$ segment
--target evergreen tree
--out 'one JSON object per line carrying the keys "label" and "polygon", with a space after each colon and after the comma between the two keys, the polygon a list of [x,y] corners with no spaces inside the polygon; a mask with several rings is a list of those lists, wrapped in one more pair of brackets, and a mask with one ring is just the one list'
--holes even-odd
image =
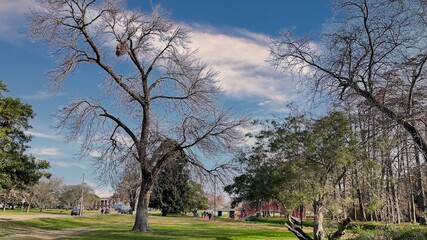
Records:
{"label": "evergreen tree", "polygon": [[24,131],[30,128],[29,120],[33,118],[34,114],[30,105],[22,103],[19,99],[4,96],[4,93],[8,91],[7,86],[0,80],[0,167],[0,189],[4,189],[7,194],[12,188],[23,189],[27,186],[36,184],[42,176],[51,176],[43,170],[49,168],[49,162],[42,160],[38,160],[24,151],[29,148],[28,144],[32,136],[26,135]]}

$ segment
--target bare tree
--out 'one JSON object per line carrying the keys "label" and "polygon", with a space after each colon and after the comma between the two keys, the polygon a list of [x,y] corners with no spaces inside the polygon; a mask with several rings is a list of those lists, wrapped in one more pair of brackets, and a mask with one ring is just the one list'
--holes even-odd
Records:
{"label": "bare tree", "polygon": [[54,56],[59,58],[57,65],[49,74],[52,83],[59,85],[82,64],[87,63],[100,69],[105,73],[105,92],[100,99],[78,99],[59,111],[57,127],[65,133],[70,140],[80,140],[82,144],[82,155],[96,151],[102,155],[98,159],[103,173],[111,173],[130,156],[138,163],[142,176],[136,217],[133,231],[149,231],[148,217],[148,205],[152,186],[162,168],[180,154],[186,154],[192,164],[203,169],[203,159],[230,148],[239,135],[236,127],[245,122],[240,118],[232,118],[229,111],[218,106],[219,90],[215,80],[217,74],[195,57],[195,53],[189,49],[189,30],[174,24],[156,7],[151,14],[127,10],[117,1],[73,0],[39,0],[40,10],[31,11],[30,32],[33,39],[44,41],[51,46]]}
{"label": "bare tree", "polygon": [[126,165],[124,171],[114,184],[113,184],[115,192],[117,193],[121,201],[125,201],[129,203],[132,211],[135,211],[135,208],[141,183],[140,179],[141,177],[140,170],[138,166],[136,161],[132,161]]}
{"label": "bare tree", "polygon": [[377,1],[359,0],[339,0],[335,5],[338,14],[335,22],[331,22],[323,34],[322,42],[316,43],[307,37],[300,38],[296,37],[289,31],[283,32],[278,40],[273,40],[270,46],[271,55],[269,61],[276,67],[297,72],[312,86],[315,92],[325,92],[343,99],[364,100],[366,104],[377,109],[385,116],[404,128],[423,154],[427,158],[427,143],[424,135],[426,111],[426,100],[425,95],[427,75],[427,40],[426,2],[421,0],[411,1],[399,1],[381,0]]}

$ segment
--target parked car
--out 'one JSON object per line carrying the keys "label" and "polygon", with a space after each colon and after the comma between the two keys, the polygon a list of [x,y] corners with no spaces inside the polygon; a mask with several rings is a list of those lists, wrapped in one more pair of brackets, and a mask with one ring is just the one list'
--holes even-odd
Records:
{"label": "parked car", "polygon": [[132,209],[122,209],[118,212],[121,214],[132,214]]}
{"label": "parked car", "polygon": [[76,216],[80,215],[80,209],[74,208],[71,210],[71,216]]}

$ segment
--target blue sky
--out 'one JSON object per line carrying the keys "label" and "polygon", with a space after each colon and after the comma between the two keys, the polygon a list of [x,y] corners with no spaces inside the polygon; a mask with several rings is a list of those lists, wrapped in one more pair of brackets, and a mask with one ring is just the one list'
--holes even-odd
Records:
{"label": "blue sky", "polygon": [[[286,113],[286,103],[301,98],[297,93],[298,85],[289,74],[276,72],[264,62],[269,53],[267,45],[270,38],[277,36],[278,32],[285,28],[295,28],[296,34],[319,33],[323,25],[331,16],[330,1],[313,0],[163,0],[129,0],[127,4],[129,8],[138,8],[144,11],[149,11],[153,5],[160,5],[171,14],[171,19],[192,29],[192,47],[199,50],[198,56],[219,73],[219,80],[223,90],[225,105],[233,106],[237,110],[259,118]],[[31,146],[30,152],[37,157],[51,161],[51,171],[55,176],[64,177],[66,184],[76,184],[81,182],[82,173],[85,173],[85,180],[95,187],[96,181],[89,157],[80,160],[75,157],[79,150],[78,143],[68,142],[50,126],[54,121],[52,116],[60,107],[65,105],[78,96],[98,95],[99,78],[96,72],[89,72],[84,69],[78,71],[74,78],[68,80],[58,92],[49,92],[46,74],[54,65],[56,56],[51,56],[45,46],[22,34],[25,30],[25,13],[36,5],[34,0],[0,0],[0,77],[9,87],[11,96],[18,97],[23,101],[32,105],[37,116],[32,122],[33,128],[30,132],[34,137]],[[103,195],[108,195],[108,188],[97,187],[97,192]]]}

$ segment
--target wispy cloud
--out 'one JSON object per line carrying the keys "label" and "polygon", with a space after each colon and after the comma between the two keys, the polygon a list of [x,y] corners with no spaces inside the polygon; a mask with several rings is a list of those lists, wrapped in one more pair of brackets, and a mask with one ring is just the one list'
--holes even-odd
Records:
{"label": "wispy cloud", "polygon": [[61,156],[62,154],[58,148],[32,148],[34,149],[30,149],[30,152],[35,155],[50,156]]}
{"label": "wispy cloud", "polygon": [[61,92],[53,92],[41,91],[37,91],[37,92],[31,95],[27,95],[19,96],[23,99],[43,99],[59,96],[61,96],[65,94]]}
{"label": "wispy cloud", "polygon": [[297,91],[296,87],[289,74],[280,73],[266,63],[269,54],[268,50],[269,36],[252,32],[242,29],[227,29],[227,33],[215,28],[197,25],[191,25],[193,32],[192,37],[193,47],[199,50],[198,54],[202,60],[206,62],[212,66],[214,70],[219,71],[219,83],[223,90],[229,97],[242,99],[243,98],[257,99],[261,105],[277,103],[281,104],[295,99]]}
{"label": "wispy cloud", "polygon": [[81,169],[85,169],[89,168],[85,165],[81,163],[72,162],[56,161],[50,161],[50,164],[53,166],[62,167],[60,168],[65,168],[76,167]]}
{"label": "wispy cloud", "polygon": [[25,21],[25,15],[29,9],[33,9],[38,6],[35,0],[0,0],[0,38],[5,39],[12,40],[17,38],[21,35],[20,33],[23,29]]}
{"label": "wispy cloud", "polygon": [[31,135],[35,137],[43,138],[53,140],[60,140],[63,138],[61,137],[56,135],[52,135],[44,133],[39,132],[37,131],[29,130],[24,133]]}

